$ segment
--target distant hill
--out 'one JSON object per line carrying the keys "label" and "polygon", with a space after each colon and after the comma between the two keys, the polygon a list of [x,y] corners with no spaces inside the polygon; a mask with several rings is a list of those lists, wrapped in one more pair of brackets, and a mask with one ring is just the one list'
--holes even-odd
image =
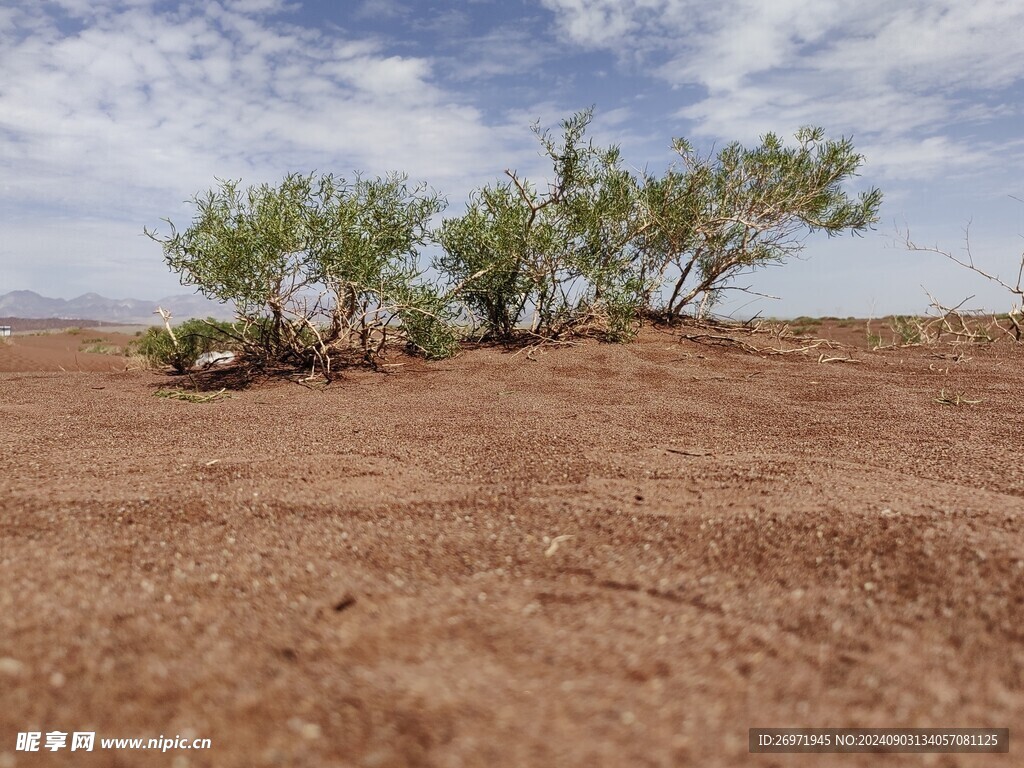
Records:
{"label": "distant hill", "polygon": [[161,319],[154,312],[158,306],[168,310],[177,322],[193,317],[214,317],[220,319],[233,319],[233,312],[230,306],[215,302],[198,295],[186,295],[170,296],[153,301],[134,299],[110,299],[94,293],[87,293],[70,300],[44,297],[32,291],[20,290],[0,295],[0,316],[7,316],[36,319],[47,318],[78,319],[130,325],[141,324],[159,324]]}

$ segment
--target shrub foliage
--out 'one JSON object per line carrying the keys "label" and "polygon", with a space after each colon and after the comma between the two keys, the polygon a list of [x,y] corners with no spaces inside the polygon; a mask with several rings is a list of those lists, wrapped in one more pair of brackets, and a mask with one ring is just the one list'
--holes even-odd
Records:
{"label": "shrub foliage", "polygon": [[533,126],[547,157],[551,161],[554,179],[545,193],[510,169],[506,180],[474,192],[464,216],[444,221],[438,237],[444,252],[437,262],[438,270],[451,276],[488,336],[505,339],[512,335],[525,313],[529,313],[529,331],[545,337],[556,337],[585,328],[594,329],[614,340],[630,337],[647,290],[636,253],[637,237],[642,228],[639,187],[635,178],[623,165],[618,147],[599,148],[583,139],[593,114],[588,109],[563,122],[561,140]]}
{"label": "shrub foliage", "polygon": [[447,306],[433,287],[421,281],[416,250],[429,238],[428,221],[443,208],[443,199],[421,187],[410,187],[405,176],[347,181],[331,176],[290,174],[276,187],[265,185],[241,191],[236,181],[221,181],[216,188],[192,200],[197,212],[190,228],[180,233],[170,221],[171,233],[165,237],[146,231],[163,246],[165,262],[180,275],[183,284],[196,286],[204,295],[234,304],[240,321],[240,344],[249,359],[265,363],[321,364],[324,374],[329,374],[333,358],[354,356],[372,362],[392,333],[432,358],[451,354],[457,340],[447,316]]}
{"label": "shrub foliage", "polygon": [[129,343],[128,353],[141,355],[151,366],[170,366],[180,373],[184,373],[194,367],[202,354],[217,351],[232,351],[238,348],[240,339],[237,326],[210,318],[205,320],[194,318],[179,324],[173,331],[173,338],[170,330],[164,327],[150,327],[140,337]]}
{"label": "shrub foliage", "polygon": [[[440,195],[397,174],[372,179],[290,174],[277,186],[241,187],[229,180],[192,199],[196,217],[183,232],[171,223],[168,237],[145,231],[163,247],[165,261],[187,286],[236,307],[239,321],[232,332],[238,347],[251,362],[319,365],[326,376],[337,359],[373,362],[389,341],[397,339],[430,358],[453,355],[467,323],[485,337],[504,341],[524,331],[547,340],[588,333],[616,342],[633,336],[645,315],[678,316],[704,313],[740,274],[799,254],[809,232],[860,233],[876,222],[882,194],[875,188],[854,197],[843,190],[864,162],[849,140],[827,141],[819,128],[799,130],[794,148],[770,133],[753,150],[732,143],[714,155],[701,156],[682,138],[672,144],[680,159],[661,176],[629,170],[617,146],[599,147],[585,136],[594,114],[587,109],[562,122],[559,134],[533,126],[544,155],[551,164],[551,180],[538,184],[509,169],[502,179],[472,192],[463,215],[445,219],[435,231],[429,224],[446,206]],[[428,282],[418,264],[421,248],[438,243],[433,266],[442,279]],[[165,342],[155,331],[147,343],[157,346]],[[178,353],[184,366],[192,349]]]}

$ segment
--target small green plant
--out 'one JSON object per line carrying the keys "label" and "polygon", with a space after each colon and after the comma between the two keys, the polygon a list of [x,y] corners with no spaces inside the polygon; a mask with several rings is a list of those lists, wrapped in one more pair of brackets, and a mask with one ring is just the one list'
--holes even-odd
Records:
{"label": "small green plant", "polygon": [[893,316],[891,323],[891,327],[894,332],[899,338],[902,345],[916,345],[924,342],[922,322],[917,318],[906,316]]}
{"label": "small green plant", "polygon": [[158,367],[170,366],[180,373],[184,373],[193,368],[201,355],[214,351],[229,351],[238,347],[239,336],[237,327],[229,323],[208,318],[206,320],[194,319],[187,320],[172,330],[166,327],[152,327],[130,343],[126,351],[128,355],[138,355],[145,359],[149,365]]}
{"label": "small green plant", "polygon": [[84,328],[76,326],[72,326],[65,329],[65,333],[69,335],[79,335],[84,332]]}

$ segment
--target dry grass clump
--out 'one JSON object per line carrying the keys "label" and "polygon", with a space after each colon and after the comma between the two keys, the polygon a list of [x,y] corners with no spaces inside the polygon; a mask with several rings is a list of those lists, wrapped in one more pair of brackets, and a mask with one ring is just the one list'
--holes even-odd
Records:
{"label": "dry grass clump", "polygon": [[87,342],[79,348],[80,352],[91,354],[122,355],[124,351],[122,347],[105,341],[100,339],[92,343]]}

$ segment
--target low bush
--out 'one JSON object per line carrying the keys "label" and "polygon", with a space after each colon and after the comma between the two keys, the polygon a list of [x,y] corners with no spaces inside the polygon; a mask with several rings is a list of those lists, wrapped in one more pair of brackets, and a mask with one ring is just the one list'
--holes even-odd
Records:
{"label": "low bush", "polygon": [[372,363],[391,339],[398,338],[430,358],[450,355],[457,341],[448,304],[431,285],[420,279],[418,248],[430,239],[429,220],[444,208],[444,199],[422,186],[410,187],[402,174],[350,181],[330,176],[289,174],[277,188],[266,185],[240,190],[237,182],[224,181],[204,195],[192,198],[197,211],[191,226],[180,233],[170,221],[171,234],[163,238],[147,230],[146,234],[163,246],[165,260],[186,285],[196,286],[202,294],[235,305],[241,349],[251,364],[317,365],[329,377],[333,361],[353,359]]}
{"label": "low bush", "polygon": [[190,319],[171,329],[164,327],[151,327],[138,338],[129,343],[125,353],[129,356],[141,356],[150,365],[156,367],[170,366],[180,373],[184,373],[193,368],[201,355],[209,352],[234,350],[239,347],[240,339],[238,327],[230,323],[207,318],[206,320]]}

